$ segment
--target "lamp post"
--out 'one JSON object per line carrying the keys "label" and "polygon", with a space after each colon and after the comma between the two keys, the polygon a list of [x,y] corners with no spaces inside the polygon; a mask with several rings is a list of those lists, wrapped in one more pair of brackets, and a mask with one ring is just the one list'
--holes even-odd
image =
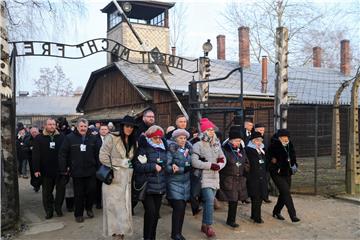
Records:
{"label": "lamp post", "polygon": [[[211,63],[210,65],[210,60],[208,57],[209,52],[211,51],[213,47],[209,39],[208,38],[207,42],[204,43],[202,47],[204,52],[204,57],[200,57],[199,61],[200,63],[199,73],[200,73],[199,79],[200,81],[205,80],[209,80],[210,74],[210,70]],[[210,83],[206,82],[204,83],[200,83],[199,86],[199,94],[200,108],[203,108],[208,106],[207,102],[209,97],[209,84]]]}

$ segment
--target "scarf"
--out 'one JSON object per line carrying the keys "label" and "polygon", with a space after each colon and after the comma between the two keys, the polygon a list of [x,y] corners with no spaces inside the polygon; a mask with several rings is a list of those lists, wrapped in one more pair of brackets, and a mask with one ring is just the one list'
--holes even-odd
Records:
{"label": "scarf", "polygon": [[265,155],[265,153],[263,149],[264,148],[264,144],[261,144],[259,149],[257,146],[258,145],[256,145],[251,141],[250,140],[247,146],[250,148],[254,148],[253,149],[257,150],[258,153],[261,153]]}
{"label": "scarf", "polygon": [[166,151],[165,146],[162,140],[161,139],[161,143],[159,144],[154,143],[150,138],[146,137],[145,137],[147,141],[147,142],[151,147],[155,148],[159,148],[165,151],[165,149]]}

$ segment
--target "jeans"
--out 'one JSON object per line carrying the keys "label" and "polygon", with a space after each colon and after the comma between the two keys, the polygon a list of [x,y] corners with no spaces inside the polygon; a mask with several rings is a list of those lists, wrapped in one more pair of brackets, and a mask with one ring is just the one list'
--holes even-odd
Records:
{"label": "jeans", "polygon": [[27,169],[28,161],[27,159],[23,159],[21,162],[21,173],[23,176],[27,176]]}
{"label": "jeans", "polygon": [[212,225],[213,223],[214,202],[215,194],[216,193],[215,189],[209,188],[203,188],[201,189],[203,204],[203,216],[202,223],[208,225]]}

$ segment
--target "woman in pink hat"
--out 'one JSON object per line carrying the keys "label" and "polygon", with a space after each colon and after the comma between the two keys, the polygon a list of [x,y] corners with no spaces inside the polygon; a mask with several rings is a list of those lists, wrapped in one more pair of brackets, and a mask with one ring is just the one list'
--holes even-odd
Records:
{"label": "woman in pink hat", "polygon": [[208,237],[215,237],[215,232],[211,226],[213,223],[213,217],[214,201],[216,190],[219,189],[219,170],[223,168],[226,164],[226,160],[223,153],[221,148],[221,144],[217,138],[215,134],[215,130],[216,126],[207,118],[202,118],[200,121],[200,127],[201,133],[199,142],[195,143],[193,147],[192,162],[193,167],[202,170],[201,187],[201,193],[203,201],[203,214],[201,230]]}

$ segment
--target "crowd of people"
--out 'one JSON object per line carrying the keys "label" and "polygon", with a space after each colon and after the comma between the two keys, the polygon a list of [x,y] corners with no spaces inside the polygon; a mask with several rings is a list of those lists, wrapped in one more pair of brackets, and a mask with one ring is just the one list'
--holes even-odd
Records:
{"label": "crowd of people", "polygon": [[[54,211],[58,217],[63,216],[62,208],[64,200],[68,211],[74,213],[75,221],[80,223],[84,221],[84,211],[89,218],[94,218],[93,206],[103,210],[103,236],[111,236],[115,239],[123,239],[134,232],[132,218],[136,206],[140,201],[144,207],[143,239],[156,239],[156,231],[161,207],[165,197],[172,209],[171,239],[185,240],[182,231],[187,203],[191,205],[193,216],[202,212],[201,232],[210,238],[216,236],[214,226],[214,211],[217,201],[227,202],[228,210],[226,224],[233,228],[240,227],[236,221],[238,202],[251,204],[251,218],[254,223],[260,224],[264,222],[261,216],[261,203],[272,203],[269,199],[269,182],[270,176],[278,189],[279,195],[273,210],[273,217],[278,220],[286,220],[280,213],[285,205],[292,222],[299,222],[290,192],[291,177],[297,170],[296,154],[287,129],[280,129],[270,139],[265,136],[265,125],[258,123],[254,125],[251,120],[246,120],[244,126],[234,125],[230,127],[227,139],[220,139],[215,124],[207,118],[200,119],[199,128],[188,128],[187,119],[182,115],[177,116],[175,126],[170,126],[165,130],[155,123],[155,113],[151,110],[146,110],[143,114],[141,121],[137,122],[134,117],[128,116],[123,117],[117,130],[113,125],[98,123],[89,126],[89,122],[83,118],[78,119],[75,126],[71,129],[66,119],[47,119],[42,130],[34,126],[27,132],[23,125],[18,124],[16,145],[19,164],[19,176],[27,179],[27,165],[30,170],[30,182],[36,192],[42,189],[42,199],[46,219],[53,218]],[[102,164],[113,169],[112,183],[108,185],[96,178],[96,172]],[[56,189],[55,198],[52,192]]]}

